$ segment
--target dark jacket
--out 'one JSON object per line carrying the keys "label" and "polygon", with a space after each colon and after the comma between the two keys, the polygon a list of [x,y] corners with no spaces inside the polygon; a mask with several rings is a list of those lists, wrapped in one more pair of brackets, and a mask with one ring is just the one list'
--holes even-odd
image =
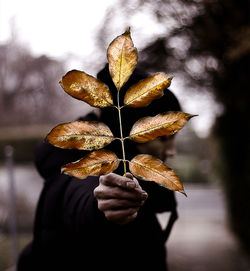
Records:
{"label": "dark jacket", "polygon": [[17,271],[74,270],[137,270],[167,270],[165,243],[169,229],[165,233],[161,228],[156,217],[156,213],[171,211],[175,214],[176,204],[174,193],[151,182],[140,181],[140,185],[149,195],[134,221],[124,225],[117,225],[107,221],[104,215],[97,207],[97,202],[93,194],[93,190],[99,183],[99,177],[89,177],[83,181],[60,173],[60,167],[65,164],[79,159],[86,153],[78,150],[66,150],[57,148],[44,142],[39,145],[36,154],[36,165],[39,172],[45,181],[38,203],[34,226],[34,237],[32,243],[20,254]]}

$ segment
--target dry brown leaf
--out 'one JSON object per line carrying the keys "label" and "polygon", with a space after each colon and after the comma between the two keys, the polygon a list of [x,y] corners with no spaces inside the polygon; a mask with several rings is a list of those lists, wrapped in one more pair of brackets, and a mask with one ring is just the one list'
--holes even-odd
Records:
{"label": "dry brown leaf", "polygon": [[174,111],[167,111],[169,112],[159,114],[153,117],[145,117],[137,121],[133,126],[130,132],[129,138],[137,142],[142,143],[150,141],[160,136],[170,136],[178,132],[186,123],[189,119],[195,116],[187,113]]}
{"label": "dry brown leaf", "polygon": [[77,121],[68,123],[61,124],[52,129],[50,133],[47,135],[46,140],[53,145],[57,147],[69,149],[93,150],[102,148],[111,143],[114,139],[113,135],[111,131],[108,126],[103,123],[95,121]]}
{"label": "dry brown leaf", "polygon": [[153,181],[166,188],[171,190],[178,191],[186,195],[182,184],[178,176],[177,177],[173,170],[168,167],[160,160],[150,155],[146,154],[140,154],[133,158],[129,163],[129,168],[132,174],[136,176],[138,178],[140,178],[147,181]]}
{"label": "dry brown leaf", "polygon": [[152,100],[161,98],[162,97],[164,92],[163,91],[164,89],[170,86],[173,76],[169,76],[162,72],[151,75],[150,77],[149,77],[140,81],[136,84],[129,88],[125,95],[124,101],[124,105],[135,108],[138,107],[145,107],[150,104]]}
{"label": "dry brown leaf", "polygon": [[73,70],[68,72],[65,76],[62,77],[60,84],[65,91],[70,95],[75,98],[86,102],[87,103],[92,106],[101,108],[106,107],[113,106],[113,99],[110,91],[108,87],[104,83],[97,79],[89,75],[84,72],[76,70]]}
{"label": "dry brown leaf", "polygon": [[82,159],[72,163],[67,164],[62,167],[62,172],[68,175],[73,176],[80,179],[84,179],[88,177],[89,175],[94,176],[98,176],[102,175],[107,174],[114,171],[118,166],[120,161],[116,155],[116,154],[110,151],[106,150],[98,150],[90,153],[83,157]]}
{"label": "dry brown leaf", "polygon": [[133,72],[137,64],[138,54],[137,50],[134,46],[133,42],[130,35],[130,29],[127,29],[125,33],[115,38],[110,44],[107,50],[107,56],[109,64],[109,68],[110,74],[118,92],[121,88],[127,81]]}

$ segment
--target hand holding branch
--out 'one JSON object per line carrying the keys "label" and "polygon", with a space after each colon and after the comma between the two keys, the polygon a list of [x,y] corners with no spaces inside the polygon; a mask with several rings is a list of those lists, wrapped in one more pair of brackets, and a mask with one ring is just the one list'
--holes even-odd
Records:
{"label": "hand holding branch", "polygon": [[128,173],[124,176],[122,176],[112,173],[108,174],[100,177],[100,184],[96,187],[94,191],[94,195],[98,202],[98,207],[105,215],[108,220],[115,223],[120,224],[125,224],[135,219],[138,213],[139,209],[144,203],[147,198],[147,194],[140,186],[137,179],[133,178],[132,174]]}

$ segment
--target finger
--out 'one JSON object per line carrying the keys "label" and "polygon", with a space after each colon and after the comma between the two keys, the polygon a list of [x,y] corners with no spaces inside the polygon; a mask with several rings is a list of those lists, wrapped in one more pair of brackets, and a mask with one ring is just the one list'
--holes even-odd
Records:
{"label": "finger", "polygon": [[108,186],[118,186],[127,189],[133,189],[137,187],[137,183],[134,179],[128,178],[127,177],[118,175],[114,173],[109,173],[109,174],[101,176],[100,179],[99,178],[101,184]]}
{"label": "finger", "polygon": [[138,180],[134,177],[133,176],[133,180],[136,184],[136,187],[142,188],[141,187],[139,184]]}
{"label": "finger", "polygon": [[127,216],[124,220],[120,221],[119,225],[120,224],[124,224],[128,223],[132,221],[137,217],[138,213],[138,212],[134,213],[133,215],[129,216]]}
{"label": "finger", "polygon": [[133,190],[126,190],[119,187],[113,187],[101,186],[101,185],[94,189],[94,196],[98,199],[112,199],[110,198],[119,199],[127,199],[136,201],[145,200],[147,197],[148,196],[146,192],[142,190],[137,188]]}
{"label": "finger", "polygon": [[114,223],[122,225],[126,224],[132,221],[137,217],[138,213],[139,212],[135,212],[134,214],[121,218],[119,221],[113,221]]}
{"label": "finger", "polygon": [[118,210],[111,210],[107,211],[104,213],[107,219],[107,220],[115,222],[121,224],[125,223],[132,219],[134,216],[134,218],[136,217],[138,212],[137,210],[133,208],[128,208],[130,209]]}
{"label": "finger", "polygon": [[138,208],[143,205],[144,201],[143,200],[135,201],[124,199],[100,199],[102,200],[98,200],[98,209],[102,211],[111,210],[125,209],[132,208]]}
{"label": "finger", "polygon": [[133,175],[130,173],[128,172],[123,175],[127,178],[129,178],[133,180]]}
{"label": "finger", "polygon": [[138,180],[130,173],[129,172],[124,175],[126,178],[130,178],[131,179],[136,183],[136,187],[140,187]]}

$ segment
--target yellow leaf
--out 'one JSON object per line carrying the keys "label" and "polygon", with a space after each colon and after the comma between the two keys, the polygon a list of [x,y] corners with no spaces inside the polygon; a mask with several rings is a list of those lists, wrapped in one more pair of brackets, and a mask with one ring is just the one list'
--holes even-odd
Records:
{"label": "yellow leaf", "polygon": [[133,42],[130,35],[130,28],[125,33],[115,38],[110,44],[107,50],[107,56],[109,64],[109,69],[111,77],[118,91],[121,89],[121,88],[127,81],[133,72],[137,64],[138,54],[137,50],[134,46]]}
{"label": "yellow leaf", "polygon": [[188,114],[188,113],[172,111],[170,111],[163,113],[159,114],[153,117],[145,117],[137,121],[133,126],[130,132],[129,138],[137,142],[142,143],[150,141],[160,136],[170,136],[176,133],[185,125],[187,121],[195,115]]}
{"label": "yellow leaf", "polygon": [[99,149],[111,143],[114,139],[113,135],[108,126],[103,123],[95,121],[76,121],[68,123],[61,124],[52,129],[50,133],[47,135],[46,140],[53,145],[57,147],[69,149],[93,150]]}
{"label": "yellow leaf", "polygon": [[120,161],[116,155],[116,154],[110,151],[104,150],[98,150],[90,153],[83,157],[82,159],[72,163],[67,164],[62,167],[62,172],[68,175],[73,176],[80,179],[84,179],[90,175],[91,176],[98,176],[102,175],[107,174],[114,171],[118,166]]}
{"label": "yellow leaf", "polygon": [[96,107],[102,108],[104,107],[108,107],[113,105],[113,100],[112,95],[108,87],[104,83],[97,79],[89,75],[84,72],[76,70],[73,70],[68,72],[65,76],[63,76],[61,81],[59,82],[62,87],[68,94],[77,99],[84,101],[90,105]]}
{"label": "yellow leaf", "polygon": [[153,181],[166,188],[171,190],[178,191],[186,195],[182,184],[178,176],[177,177],[173,170],[168,167],[160,160],[150,155],[146,154],[140,154],[133,158],[129,163],[129,168],[132,174],[136,176],[138,178],[140,178],[146,181]]}
{"label": "yellow leaf", "polygon": [[160,72],[153,75],[147,78],[142,80],[136,84],[129,88],[125,95],[124,101],[124,105],[135,108],[138,107],[145,107],[150,104],[152,100],[162,98],[164,89],[170,86],[173,76],[169,76],[164,73]]}

